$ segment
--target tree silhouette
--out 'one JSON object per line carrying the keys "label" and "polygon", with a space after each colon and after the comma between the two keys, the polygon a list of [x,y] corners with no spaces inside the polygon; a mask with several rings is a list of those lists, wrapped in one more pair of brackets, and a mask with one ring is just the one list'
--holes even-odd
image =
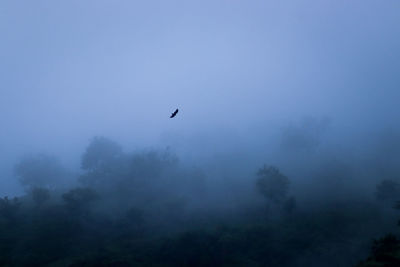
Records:
{"label": "tree silhouette", "polygon": [[265,166],[257,171],[257,177],[256,185],[259,192],[263,195],[269,200],[277,204],[282,202],[286,199],[290,183],[288,178],[279,171],[279,169],[273,166]]}
{"label": "tree silhouette", "polygon": [[33,201],[34,201],[35,205],[39,207],[41,206],[50,199],[50,191],[48,190],[49,189],[36,187],[37,188],[33,188],[30,193]]}
{"label": "tree silhouette", "polygon": [[393,201],[398,200],[400,197],[400,184],[392,180],[384,180],[376,186],[376,197],[378,200],[387,201],[385,200]]}
{"label": "tree silhouette", "polygon": [[0,198],[0,223],[4,223],[12,225],[16,221],[17,217],[17,214],[21,204],[18,198],[14,197],[11,201],[7,196],[3,198]]}
{"label": "tree silhouette", "polygon": [[65,202],[67,206],[71,211],[80,212],[88,209],[91,203],[98,198],[98,194],[93,190],[89,188],[75,188],[62,195],[62,197]]}
{"label": "tree silhouette", "polygon": [[82,161],[81,165],[83,170],[94,170],[103,167],[110,162],[122,156],[122,148],[115,142],[107,138],[103,137],[95,137],[90,143],[82,157]]}

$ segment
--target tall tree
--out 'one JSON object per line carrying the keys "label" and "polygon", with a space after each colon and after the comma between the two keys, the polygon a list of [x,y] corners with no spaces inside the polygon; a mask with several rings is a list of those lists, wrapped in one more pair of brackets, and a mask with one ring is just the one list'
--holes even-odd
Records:
{"label": "tall tree", "polygon": [[273,166],[265,166],[257,171],[257,178],[256,185],[259,192],[263,195],[269,200],[277,204],[282,203],[287,197],[290,182],[287,176],[283,175],[279,170],[279,169]]}
{"label": "tall tree", "polygon": [[95,170],[102,167],[111,161],[118,158],[122,156],[122,148],[115,142],[107,138],[103,137],[94,137],[82,157],[81,165],[82,169],[90,171],[91,170]]}

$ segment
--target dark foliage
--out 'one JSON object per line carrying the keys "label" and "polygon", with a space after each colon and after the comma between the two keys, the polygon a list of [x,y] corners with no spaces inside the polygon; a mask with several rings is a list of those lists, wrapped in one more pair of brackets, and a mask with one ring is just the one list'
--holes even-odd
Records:
{"label": "dark foliage", "polygon": [[35,187],[37,188],[33,188],[30,193],[32,198],[32,199],[36,206],[42,206],[45,202],[49,201],[50,197],[50,190],[49,190],[45,188],[41,188]]}
{"label": "dark foliage", "polygon": [[394,201],[400,199],[400,184],[392,180],[384,180],[376,186],[376,196],[378,200],[387,201],[387,200],[392,201]]}
{"label": "dark foliage", "polygon": [[[19,163],[16,168],[21,182],[30,189],[18,199],[0,198],[0,266],[333,266],[349,266],[357,263],[363,258],[370,239],[385,232],[381,227],[383,220],[378,205],[362,198],[357,201],[336,201],[314,206],[289,195],[290,179],[275,166],[265,166],[257,171],[257,176],[238,186],[232,186],[225,179],[219,188],[214,182],[213,191],[208,189],[206,175],[199,169],[182,166],[176,156],[167,151],[152,151],[125,153],[114,141],[99,137],[91,142],[82,159],[82,173],[76,186],[68,188],[49,185],[65,174],[65,170],[48,158],[33,158]],[[375,242],[371,257],[376,261],[395,262],[399,242],[396,237],[390,236]],[[324,169],[319,172],[326,176],[336,176],[330,169]],[[223,199],[233,193],[237,199]],[[263,199],[254,191],[255,185]]]}
{"label": "dark foliage", "polygon": [[286,199],[290,183],[288,178],[279,171],[279,169],[273,166],[265,166],[257,172],[257,183],[256,181],[257,188],[261,194],[262,194],[269,200],[275,203],[282,203]]}
{"label": "dark foliage", "polygon": [[93,170],[104,167],[108,164],[122,155],[122,150],[120,146],[115,142],[104,137],[95,137],[90,143],[82,157],[82,169],[87,170]]}
{"label": "dark foliage", "polygon": [[62,195],[62,197],[66,204],[69,209],[74,210],[80,210],[87,209],[90,204],[95,200],[96,200],[98,196],[95,191],[89,188],[75,188]]}
{"label": "dark foliage", "polygon": [[0,219],[3,223],[10,224],[14,223],[17,219],[17,214],[19,210],[21,203],[20,203],[18,198],[14,198],[11,200],[7,197],[3,197],[5,198],[0,198]]}
{"label": "dark foliage", "polygon": [[365,261],[359,264],[360,267],[376,266],[393,267],[400,266],[400,241],[394,234],[389,234],[377,240],[374,240],[371,251],[371,256]]}

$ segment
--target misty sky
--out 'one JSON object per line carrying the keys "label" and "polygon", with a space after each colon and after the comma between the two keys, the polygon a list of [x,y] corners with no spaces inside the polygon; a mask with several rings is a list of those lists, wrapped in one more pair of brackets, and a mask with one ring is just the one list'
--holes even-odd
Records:
{"label": "misty sky", "polygon": [[[400,72],[400,0],[374,1],[320,1],[76,1],[17,1],[7,0],[0,3],[0,161],[0,193],[16,186],[8,182],[16,160],[26,153],[52,153],[62,157],[69,153],[78,159],[91,137],[98,135],[107,136],[131,148],[153,147],[166,144],[178,147],[215,149],[222,141],[248,144],[277,127],[310,116],[331,118],[333,126],[350,133],[372,131],[376,127],[399,127]],[[181,112],[171,121],[168,115],[178,107]]]}

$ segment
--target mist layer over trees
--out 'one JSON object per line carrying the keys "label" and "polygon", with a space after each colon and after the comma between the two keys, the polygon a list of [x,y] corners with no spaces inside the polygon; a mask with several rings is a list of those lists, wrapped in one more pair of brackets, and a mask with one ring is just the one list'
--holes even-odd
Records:
{"label": "mist layer over trees", "polygon": [[[399,162],[400,158],[391,157],[391,162],[364,160],[384,157],[387,152],[388,140],[378,138],[370,142],[363,160],[353,158],[317,143],[321,136],[310,132],[314,124],[289,131],[283,127],[281,136],[282,144],[275,153],[277,160],[272,164],[267,162],[250,171],[243,177],[243,171],[228,171],[236,167],[231,163],[216,162],[226,171],[208,171],[205,165],[197,166],[180,158],[169,149],[149,149],[127,152],[117,142],[105,137],[93,137],[80,157],[81,170],[67,170],[54,156],[42,155],[25,156],[15,164],[15,177],[26,192],[18,197],[4,197],[0,199],[0,244],[1,248],[0,265],[5,266],[356,266],[370,266],[368,262],[394,264],[400,260],[396,255],[400,242],[394,234],[398,232],[397,221],[400,217],[395,204],[400,200],[399,169],[392,162]],[[391,147],[400,142],[400,135],[392,136]],[[295,165],[289,161],[299,161]],[[297,140],[288,142],[288,138]]]}
{"label": "mist layer over trees", "polygon": [[[275,267],[400,266],[400,125],[399,121],[400,77],[400,0],[313,0],[291,1],[204,0],[200,1],[168,0],[125,1],[95,0],[50,1],[46,0],[2,0],[0,7],[0,266],[270,266]],[[171,119],[173,110],[180,111]]]}

